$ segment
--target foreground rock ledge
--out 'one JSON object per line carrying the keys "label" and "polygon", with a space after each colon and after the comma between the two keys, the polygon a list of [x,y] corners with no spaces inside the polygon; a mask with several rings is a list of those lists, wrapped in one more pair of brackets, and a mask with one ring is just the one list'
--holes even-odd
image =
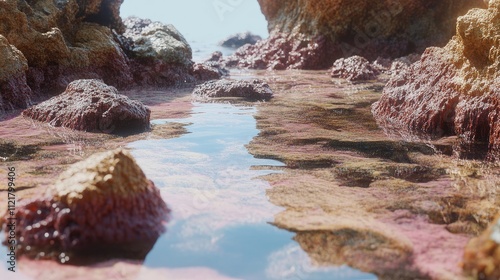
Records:
{"label": "foreground rock ledge", "polygon": [[229,98],[234,97],[239,98],[243,98],[250,101],[265,101],[269,100],[273,97],[273,93],[269,85],[259,80],[256,79],[252,81],[241,81],[225,80],[209,81],[197,86],[193,92],[193,99],[199,101],[206,101],[212,98]]}
{"label": "foreground rock ledge", "polygon": [[119,94],[116,88],[109,86],[98,80],[78,80],[69,84],[65,92],[58,96],[23,111],[23,115],[42,122],[46,122],[53,126],[60,127],[65,127],[77,130],[96,132],[114,133],[143,131],[149,128],[150,124],[150,110],[139,101],[132,100],[125,96]]}
{"label": "foreground rock ledge", "polygon": [[428,48],[420,60],[411,66],[409,70],[399,75],[393,75],[385,88],[381,99],[373,105],[373,113],[378,123],[390,133],[407,134],[415,133],[429,135],[437,137],[456,134],[461,137],[466,147],[470,144],[479,144],[488,145],[490,152],[498,151],[500,140],[499,104],[500,96],[500,20],[500,0],[491,0],[488,9],[474,9],[458,19],[456,36],[443,48]]}
{"label": "foreground rock ledge", "polygon": [[[120,149],[113,151],[96,154],[83,161],[73,165],[59,177],[53,186],[48,189],[44,197],[21,202],[15,214],[18,223],[14,230],[19,241],[18,252],[31,257],[44,258],[57,258],[63,263],[75,261],[88,257],[108,257],[144,258],[165,229],[169,211],[154,183],[146,178],[143,172],[128,152]],[[2,219],[4,231],[8,234],[9,229],[7,224],[11,214],[7,213]]]}

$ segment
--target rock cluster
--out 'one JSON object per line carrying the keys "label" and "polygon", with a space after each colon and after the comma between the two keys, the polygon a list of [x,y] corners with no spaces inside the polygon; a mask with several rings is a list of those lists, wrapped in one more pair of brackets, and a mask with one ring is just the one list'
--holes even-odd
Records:
{"label": "rock cluster", "polygon": [[[74,164],[59,177],[53,186],[48,189],[44,197],[23,201],[17,208],[15,215],[18,223],[15,229],[16,235],[19,239],[18,252],[33,257],[59,259],[62,263],[79,261],[80,258],[97,257],[113,257],[144,258],[165,229],[169,211],[158,190],[146,177],[131,155],[126,151],[120,149],[96,154],[81,162]],[[2,219],[4,232],[9,231],[7,218],[11,215],[7,213]]]}
{"label": "rock cluster", "polygon": [[253,34],[249,32],[243,32],[245,33],[240,33],[232,35],[220,42],[219,45],[224,47],[233,48],[237,48],[247,44],[254,45],[254,44],[263,39],[259,36]]}
{"label": "rock cluster", "polygon": [[42,103],[24,110],[23,115],[42,122],[46,122],[53,126],[60,127],[60,126],[78,130],[95,132],[116,133],[143,131],[149,128],[150,122],[150,110],[140,102],[132,100],[125,96],[118,93],[116,88],[109,86],[98,80],[77,80],[69,84],[65,92]]}
{"label": "rock cluster", "polygon": [[192,76],[191,51],[186,41],[172,26],[136,19],[130,19],[123,22],[118,13],[123,0],[89,0],[43,1],[7,0],[0,3],[0,111],[15,108],[27,108],[33,95],[60,93],[71,82],[78,79],[101,79],[106,83],[121,89],[133,85],[170,85],[195,80]]}
{"label": "rock cluster", "polygon": [[484,0],[426,0],[422,1],[402,0],[373,1],[362,0],[258,0],[262,11],[268,22],[270,37],[252,46],[244,46],[230,60],[234,66],[261,69],[327,69],[338,58],[359,55],[373,61],[379,56],[395,58],[418,52],[429,46],[445,43],[453,34],[457,16],[465,14],[471,7],[485,7]]}
{"label": "rock cluster", "polygon": [[218,80],[216,81],[209,81],[197,86],[194,90],[192,95],[194,100],[205,101],[211,98],[230,98],[232,97],[243,98],[250,101],[255,101],[270,100],[273,96],[273,92],[269,86],[269,85],[260,80],[246,81],[222,80]]}
{"label": "rock cluster", "polygon": [[491,156],[496,157],[500,141],[499,103],[500,97],[500,42],[500,0],[490,0],[488,9],[473,9],[458,19],[456,36],[443,48],[432,47],[426,50],[419,61],[411,65],[408,70],[393,76],[386,86],[380,100],[373,105],[372,111],[378,123],[390,133],[405,133],[429,135],[435,137],[454,134],[459,136],[465,145],[478,144],[488,145]]}
{"label": "rock cluster", "polygon": [[467,246],[464,257],[464,270],[477,279],[493,280],[500,279],[500,221],[498,218],[488,230],[487,230],[480,236],[471,240]]}
{"label": "rock cluster", "polygon": [[358,56],[354,56],[347,59],[342,58],[334,62],[331,72],[331,76],[335,78],[343,78],[351,81],[366,80],[372,80],[376,78],[380,73],[380,69],[371,64],[368,60],[362,57]]}

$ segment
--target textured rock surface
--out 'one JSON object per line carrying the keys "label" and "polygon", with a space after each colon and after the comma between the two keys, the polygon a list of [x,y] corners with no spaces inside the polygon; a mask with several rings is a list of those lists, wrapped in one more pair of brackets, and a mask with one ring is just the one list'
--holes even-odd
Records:
{"label": "textured rock surface", "polygon": [[249,32],[243,32],[245,33],[240,33],[232,35],[220,42],[219,45],[225,47],[233,48],[237,48],[247,44],[253,45],[257,43],[260,40],[262,40],[262,38]]}
{"label": "textured rock surface", "polygon": [[347,59],[342,58],[334,62],[331,72],[331,76],[335,78],[342,78],[353,81],[364,80],[371,80],[376,78],[380,74],[380,70],[375,66],[371,64],[368,60],[362,57],[358,56],[354,56]]}
{"label": "textured rock surface", "polygon": [[142,131],[149,128],[150,112],[148,108],[138,101],[134,101],[123,95],[119,94],[116,88],[107,85],[97,80],[78,80],[69,84],[65,92],[42,103],[23,111],[23,115],[38,121],[45,122],[57,127],[61,126],[73,129],[87,131],[99,131],[109,133],[118,133],[125,132]]}
{"label": "textured rock surface", "polygon": [[[143,172],[128,152],[118,149],[118,150],[96,154],[81,162],[76,163],[66,170],[48,190],[44,197],[25,201],[18,206],[15,215],[19,224],[16,228],[16,235],[19,239],[18,251],[32,257],[58,258],[62,263],[76,261],[79,257],[106,256],[137,258],[144,258],[159,236],[164,232],[169,210],[160,195],[159,191],[150,180],[146,178]],[[4,222],[4,232],[9,229]],[[8,213],[3,218],[3,222],[9,217]]]}
{"label": "textured rock surface", "polygon": [[192,51],[189,45],[183,36],[173,26],[134,17],[125,19],[126,32],[123,35],[131,41],[127,49],[127,51],[133,59],[132,65],[134,78],[139,84],[148,85],[173,85],[180,82],[193,82],[193,77],[191,76],[192,66]]}
{"label": "textured rock surface", "polygon": [[202,81],[212,80],[219,79],[223,76],[227,76],[230,72],[222,66],[220,62],[212,61],[207,61],[203,63],[196,63],[193,67],[193,74],[196,79]]}
{"label": "textured rock surface", "polygon": [[373,113],[378,122],[390,133],[413,133],[440,136],[454,134],[460,136],[466,146],[472,143],[488,144],[490,152],[497,150],[500,143],[500,125],[498,121],[500,109],[498,103],[500,96],[500,12],[500,0],[491,0],[489,9],[473,9],[466,15],[458,19],[456,36],[443,48],[430,48],[426,50],[421,59],[400,75],[394,75],[388,83],[380,100],[373,105]]}
{"label": "textured rock surface", "polygon": [[[88,0],[42,1],[9,0],[0,2],[0,43],[2,50],[2,58],[7,54],[5,45],[11,45],[21,52],[19,63],[23,64],[22,71],[15,67],[8,76],[1,79],[1,97],[0,110],[15,108],[25,108],[29,102],[28,95],[57,94],[63,91],[70,82],[79,79],[101,79],[108,84],[120,88],[127,88],[136,84],[165,86],[192,81],[191,49],[182,36],[171,26],[137,19],[137,21],[149,22],[138,27],[132,24],[127,30],[119,15],[119,11],[123,0]],[[12,64],[12,58],[5,61]],[[8,72],[3,71],[2,76]]]}
{"label": "textured rock surface", "polygon": [[9,43],[6,38],[0,35],[0,113],[3,109],[20,108],[26,108],[30,103],[30,97],[32,93],[31,89],[27,86],[25,72],[27,71],[28,67],[26,59],[21,52],[11,45]]}
{"label": "textured rock surface", "polygon": [[495,280],[500,278],[500,221],[498,218],[491,226],[490,228],[477,238],[471,240],[467,246],[464,257],[464,270],[476,279]]}
{"label": "textured rock surface", "polygon": [[421,51],[428,46],[445,43],[453,34],[456,18],[466,13],[469,8],[485,6],[483,0],[424,0],[420,1],[402,0],[371,1],[367,0],[259,0],[261,9],[267,20],[270,37],[252,47],[247,47],[233,57],[234,61],[244,60],[237,66],[261,69],[269,68],[276,69],[286,68],[327,69],[338,58],[359,55],[372,61],[379,56],[397,58],[416,51]]}
{"label": "textured rock surface", "polygon": [[203,101],[211,98],[238,97],[253,101],[264,100],[269,100],[273,97],[273,93],[269,85],[259,80],[254,80],[250,82],[246,81],[220,80],[215,81],[209,81],[197,86],[192,93],[194,99]]}

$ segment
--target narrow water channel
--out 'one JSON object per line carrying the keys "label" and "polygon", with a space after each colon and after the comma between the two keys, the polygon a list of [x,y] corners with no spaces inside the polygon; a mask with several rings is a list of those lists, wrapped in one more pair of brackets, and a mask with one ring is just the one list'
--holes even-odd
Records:
{"label": "narrow water channel", "polygon": [[[127,145],[132,149],[132,153],[146,174],[161,190],[162,196],[172,210],[171,220],[167,226],[168,230],[157,242],[145,261],[145,266],[156,268],[206,268],[225,276],[237,279],[356,279],[360,280],[377,279],[372,275],[363,273],[348,267],[314,267],[307,255],[293,239],[294,234],[271,225],[275,214],[283,210],[270,203],[266,196],[267,182],[257,177],[278,171],[270,167],[283,166],[282,162],[255,158],[249,154],[245,146],[258,132],[253,114],[257,111],[254,107],[215,103],[195,103],[190,118],[179,119],[154,120],[152,125],[160,125],[170,122],[186,123],[188,132],[179,138],[160,140],[141,140]],[[194,279],[206,279],[201,275],[192,275]]]}

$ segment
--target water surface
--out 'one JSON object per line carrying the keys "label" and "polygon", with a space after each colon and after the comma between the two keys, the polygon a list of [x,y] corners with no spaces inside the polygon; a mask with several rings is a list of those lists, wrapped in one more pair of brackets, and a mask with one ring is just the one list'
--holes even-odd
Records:
{"label": "water surface", "polygon": [[[212,103],[208,104],[194,104],[191,117],[184,119],[154,120],[153,125],[160,125],[169,122],[186,122],[189,133],[175,139],[155,140],[143,140],[129,144],[134,156],[147,175],[161,190],[162,195],[172,211],[172,219],[168,225],[168,232],[161,237],[145,261],[146,266],[158,268],[175,268],[206,267],[226,276],[238,279],[374,279],[374,276],[360,272],[348,267],[319,268],[312,265],[308,256],[293,239],[294,234],[271,225],[275,214],[283,210],[270,203],[266,196],[267,182],[256,177],[278,171],[266,170],[263,166],[283,166],[282,162],[255,158],[247,152],[245,146],[258,132],[253,115],[257,109],[251,107]],[[193,275],[193,279],[203,279],[203,275]]]}

